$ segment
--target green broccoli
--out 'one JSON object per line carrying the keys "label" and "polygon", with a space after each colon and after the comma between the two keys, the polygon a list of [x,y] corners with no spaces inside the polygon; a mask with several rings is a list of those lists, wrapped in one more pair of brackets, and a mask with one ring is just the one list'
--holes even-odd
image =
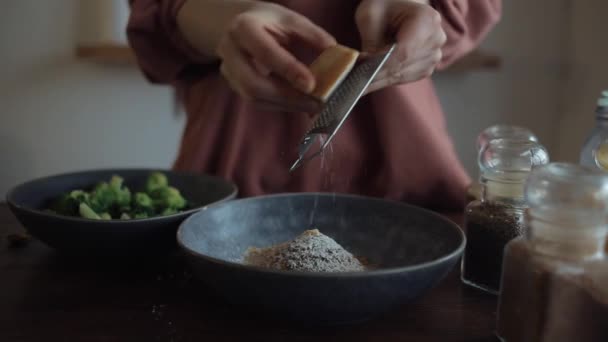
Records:
{"label": "green broccoli", "polygon": [[109,213],[105,212],[99,215],[102,220],[111,220],[112,218],[112,217]]}
{"label": "green broccoli", "polygon": [[155,210],[153,200],[145,193],[138,192],[133,196],[132,210],[135,214],[144,213],[149,215],[153,215]]}
{"label": "green broccoli", "polygon": [[107,182],[101,182],[94,188],[90,196],[89,204],[94,211],[99,212],[117,212],[121,208],[130,206],[131,196],[130,190],[122,185],[123,179],[117,176],[113,176],[109,183]]}
{"label": "green broccoli", "polygon": [[89,199],[89,194],[81,190],[75,190],[63,195],[56,200],[51,205],[50,209],[55,212],[62,215],[77,216],[79,215],[79,205],[82,203],[88,203]]}
{"label": "green broccoli", "polygon": [[113,203],[114,199],[113,193],[109,188],[108,183],[102,182],[95,187],[91,193],[89,202],[92,209],[99,212],[103,212],[108,211]]}
{"label": "green broccoli", "polygon": [[178,213],[178,210],[174,208],[166,208],[159,214],[162,216],[170,215]]}
{"label": "green broccoli", "polygon": [[124,179],[121,177],[116,175],[111,178],[110,183],[110,187],[114,192],[116,197],[115,199],[117,207],[129,207],[131,200],[131,193],[129,189],[125,186],[123,186]]}
{"label": "green broccoli", "polygon": [[147,218],[150,216],[146,213],[139,213],[135,214],[133,218],[136,219],[142,219]]}
{"label": "green broccoli", "polygon": [[86,203],[88,202],[90,198],[89,193],[86,192],[82,190],[74,190],[69,193],[69,197],[70,197],[79,203]]}
{"label": "green broccoli", "polygon": [[148,177],[145,190],[149,194],[159,189],[168,187],[168,181],[167,176],[160,172],[152,172]]}
{"label": "green broccoli", "polygon": [[81,217],[91,219],[95,219],[100,220],[101,218],[94,210],[85,203],[80,203],[79,208],[79,212]]}
{"label": "green broccoli", "polygon": [[132,195],[130,190],[123,184],[125,179],[114,174],[108,182],[100,182],[89,193],[82,190],[74,190],[59,197],[51,203],[49,210],[62,215],[79,216],[84,218],[109,220],[116,218],[127,220],[132,218],[139,219],[151,217],[158,215],[169,215],[174,214],[187,207],[188,203],[181,194],[179,190],[169,185],[166,175],[160,172],[154,172],[149,175],[145,184],[145,192],[138,192]]}
{"label": "green broccoli", "polygon": [[154,202],[157,212],[162,212],[169,208],[178,210],[182,209],[188,205],[186,201],[179,191],[179,190],[173,187],[167,187],[158,189],[151,194],[151,196]]}

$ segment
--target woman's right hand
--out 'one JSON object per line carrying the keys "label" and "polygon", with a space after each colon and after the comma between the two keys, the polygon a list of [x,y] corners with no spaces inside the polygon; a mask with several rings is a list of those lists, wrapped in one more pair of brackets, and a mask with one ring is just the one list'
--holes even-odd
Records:
{"label": "woman's right hand", "polygon": [[323,29],[302,15],[276,4],[255,1],[247,9],[232,17],[220,34],[215,53],[221,60],[221,72],[232,88],[245,99],[265,108],[293,112],[317,112],[320,106],[319,102],[308,94],[315,88],[315,79],[308,67],[298,60],[285,48],[296,43],[305,44],[319,52],[335,44],[335,39]]}

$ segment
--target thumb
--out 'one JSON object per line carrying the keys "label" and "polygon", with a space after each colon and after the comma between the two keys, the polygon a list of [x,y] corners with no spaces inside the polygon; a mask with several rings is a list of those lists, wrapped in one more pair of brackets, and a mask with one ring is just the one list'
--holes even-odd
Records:
{"label": "thumb", "polygon": [[363,8],[359,8],[355,16],[356,23],[361,39],[361,49],[364,54],[371,54],[380,50],[387,44],[386,34],[387,30],[387,24],[382,1],[370,1],[368,6]]}

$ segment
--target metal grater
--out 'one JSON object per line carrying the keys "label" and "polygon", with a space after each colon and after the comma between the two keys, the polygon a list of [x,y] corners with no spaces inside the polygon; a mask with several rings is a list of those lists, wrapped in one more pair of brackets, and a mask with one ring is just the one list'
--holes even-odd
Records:
{"label": "metal grater", "polygon": [[[318,117],[313,124],[302,140],[299,147],[299,157],[291,167],[290,172],[296,169],[305,162],[314,158],[321,154],[331,141],[363,94],[392,53],[396,45],[392,45],[388,51],[370,58],[366,60],[354,68],[337,88],[324,106]],[[322,144],[319,150],[312,154],[308,153],[314,143],[322,136],[327,136],[327,138]]]}

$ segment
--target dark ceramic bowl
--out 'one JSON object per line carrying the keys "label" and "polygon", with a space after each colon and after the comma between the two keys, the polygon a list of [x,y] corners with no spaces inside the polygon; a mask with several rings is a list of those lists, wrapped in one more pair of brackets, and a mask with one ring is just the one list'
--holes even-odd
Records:
{"label": "dark ceramic bowl", "polygon": [[[432,212],[397,202],[347,195],[317,194],[286,194],[244,199],[218,204],[200,211],[182,223],[177,234],[178,243],[185,251],[193,266],[194,274],[232,302],[286,319],[315,324],[338,324],[362,321],[404,305],[437,285],[459,260],[465,245],[464,234],[457,225]],[[290,240],[313,226],[335,240],[354,255],[365,258],[375,267],[369,271],[349,273],[310,273],[269,270],[241,264],[242,255],[249,246],[266,247]]]}
{"label": "dark ceramic bowl", "polygon": [[[11,210],[30,234],[48,245],[61,251],[105,255],[145,252],[157,253],[175,247],[175,233],[180,223],[189,216],[206,205],[231,199],[238,193],[235,185],[219,178],[204,175],[181,173],[165,170],[139,169],[108,169],[64,174],[37,179],[17,186],[7,194],[7,201]],[[192,209],[173,215],[143,219],[123,220],[94,220],[58,215],[44,211],[52,200],[65,193],[75,189],[87,189],[99,182],[109,180],[113,174],[125,178],[125,183],[133,192],[143,188],[146,180],[151,171],[161,171],[167,175],[170,185],[175,186],[189,202],[195,205]]]}

